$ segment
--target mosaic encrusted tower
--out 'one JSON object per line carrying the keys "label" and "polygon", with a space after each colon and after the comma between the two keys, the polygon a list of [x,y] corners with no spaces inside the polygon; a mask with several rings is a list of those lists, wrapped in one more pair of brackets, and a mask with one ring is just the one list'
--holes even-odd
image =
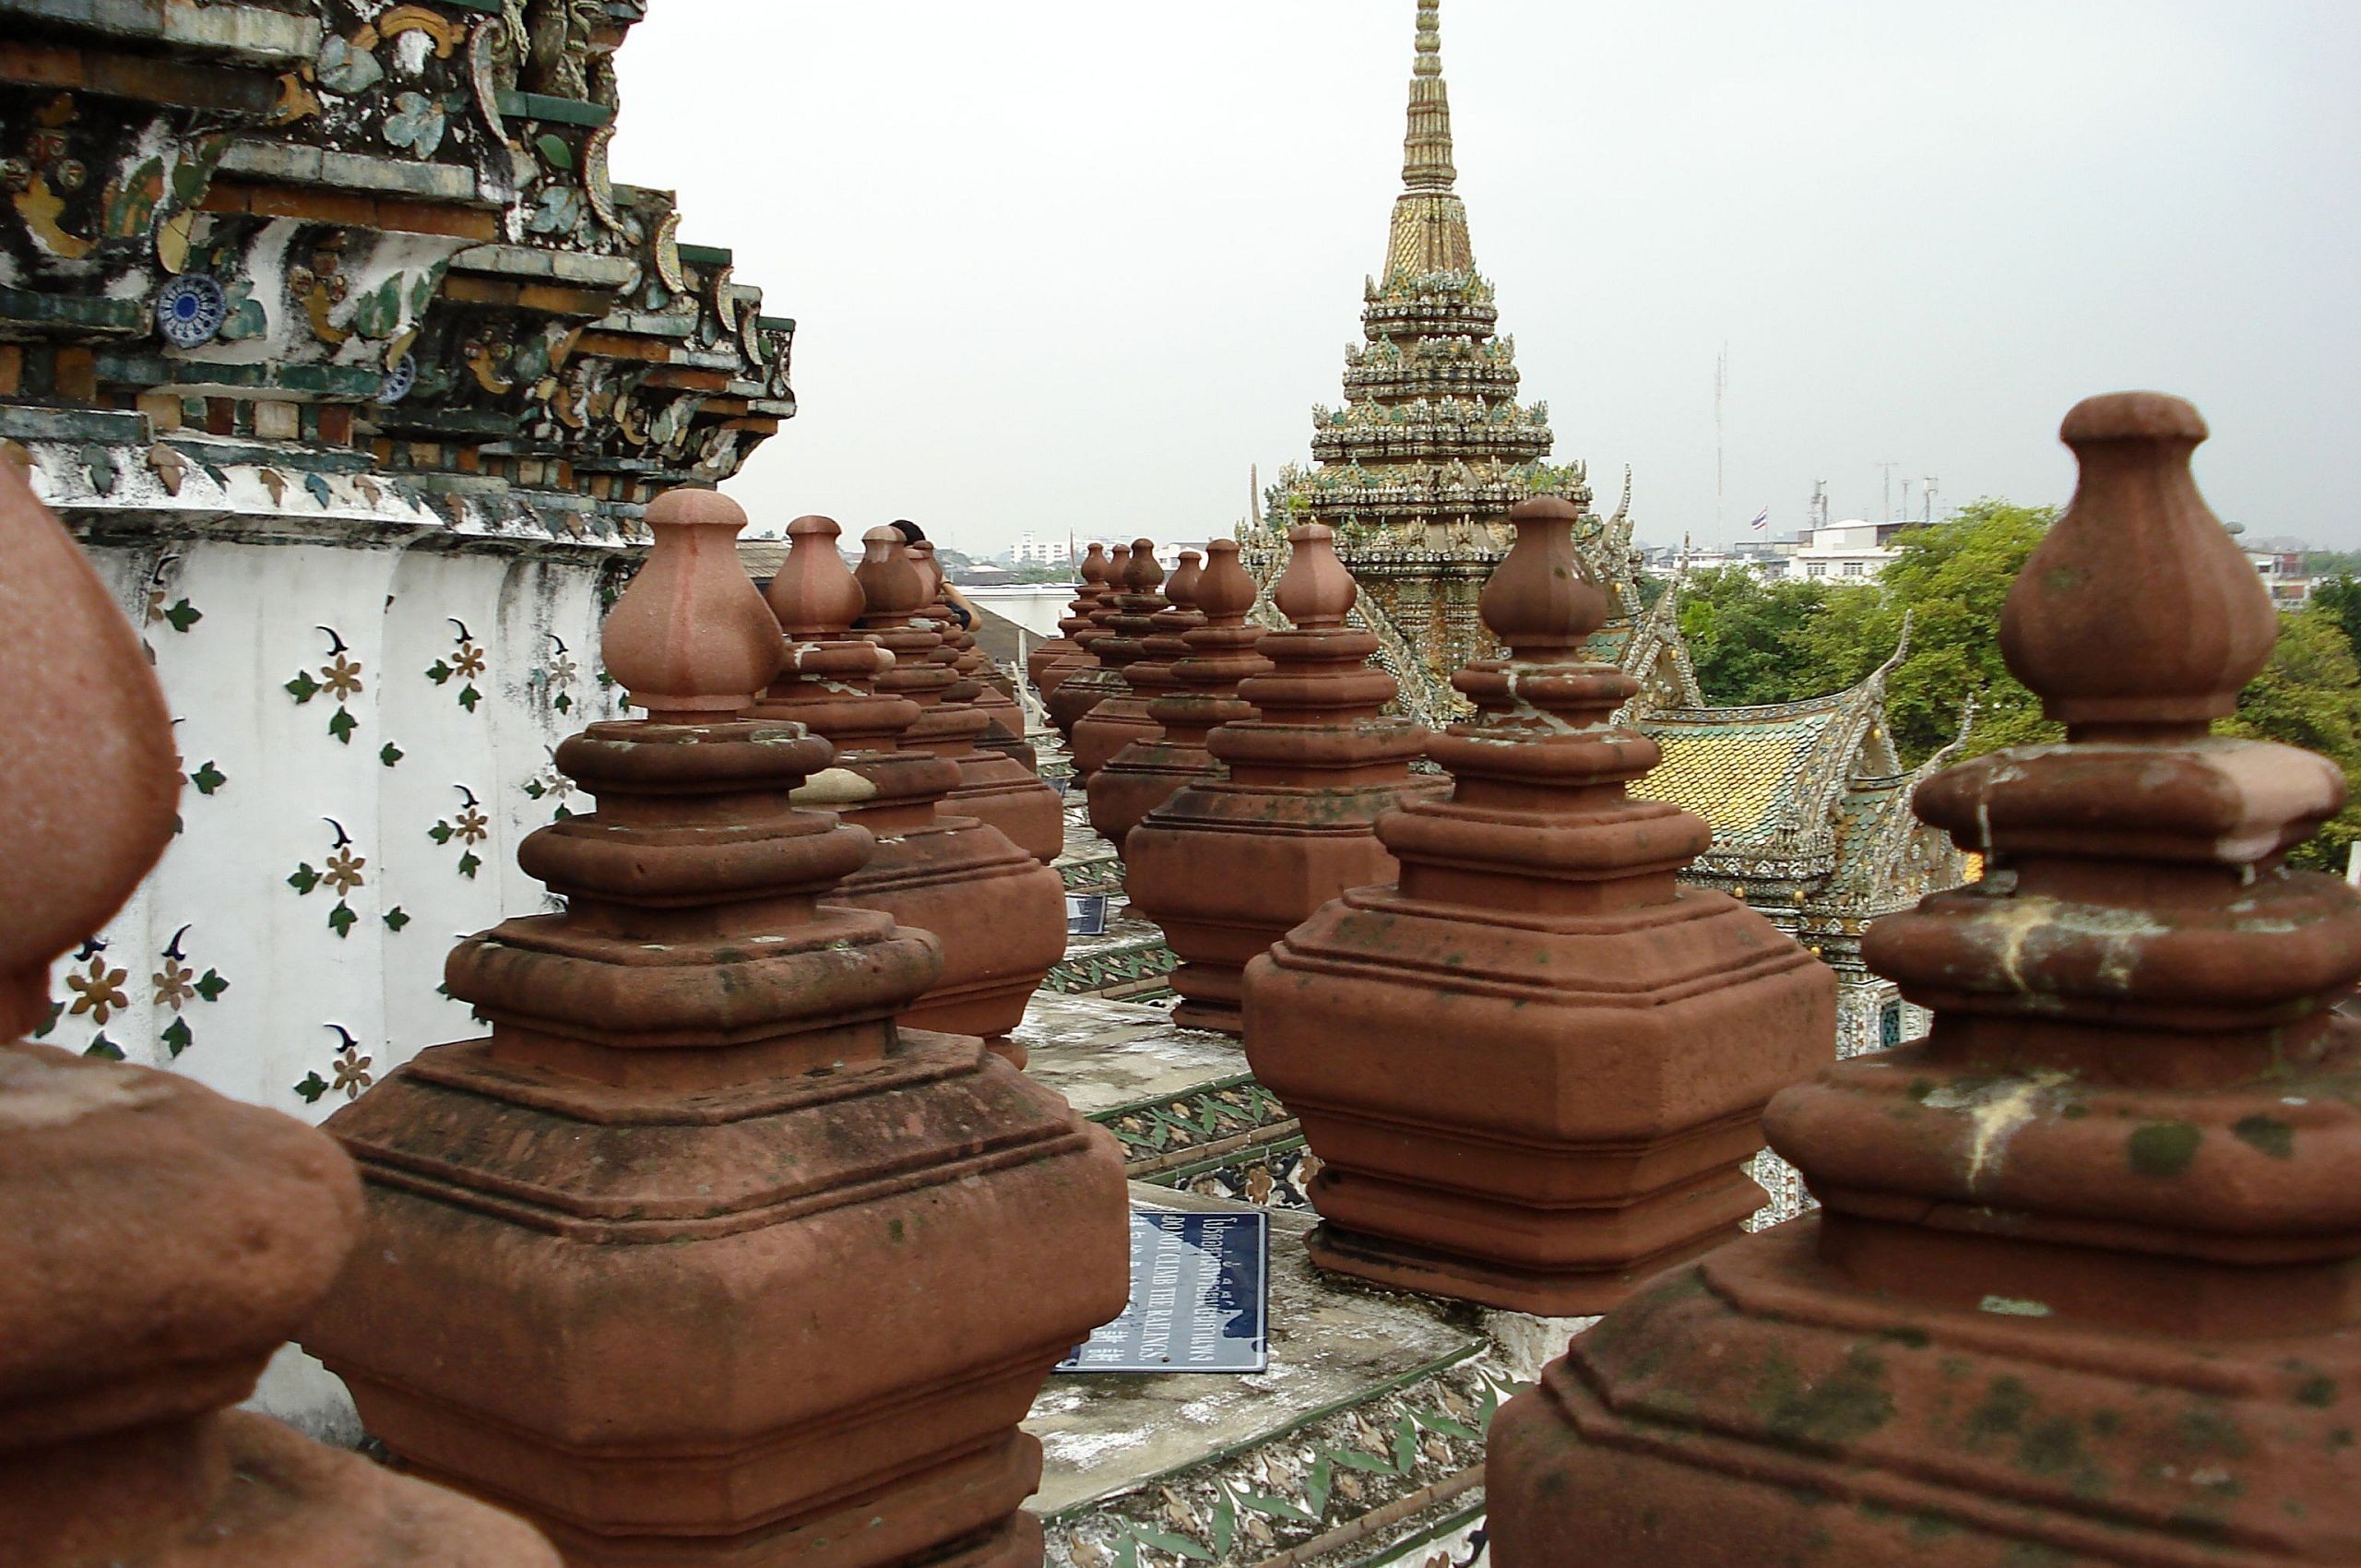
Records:
{"label": "mosaic encrusted tower", "polygon": [[1520,403],[1513,339],[1499,336],[1493,285],[1477,270],[1465,202],[1456,191],[1451,113],[1441,57],[1439,0],[1419,0],[1402,174],[1382,272],[1365,283],[1361,344],[1347,350],[1342,406],[1313,410],[1312,469],[1282,471],[1264,531],[1246,540],[1252,559],[1277,555],[1285,528],[1308,519],[1332,528],[1338,553],[1365,593],[1361,617],[1382,631],[1387,666],[1404,684],[1402,709],[1422,723],[1441,723],[1456,709],[1448,682],[1453,671],[1497,651],[1476,612],[1477,596],[1511,542],[1500,522],[1513,505],[1538,493],[1564,495],[1583,513],[1577,534],[1602,578],[1627,577],[1630,540],[1623,512],[1604,524],[1588,511],[1591,494],[1582,466],[1551,466],[1547,405]]}
{"label": "mosaic encrusted tower", "polygon": [[1377,819],[1375,835],[1401,863],[1396,884],[1347,890],[1246,967],[1245,1048],[1257,1077],[1298,1116],[1323,1167],[1310,1194],[1324,1222],[1309,1238],[1318,1265],[1380,1282],[1546,1316],[1596,1313],[1622,1300],[1640,1277],[1733,1237],[1764,1200],[1744,1168],[1762,1146],[1760,1112],[1772,1095],[1834,1057],[1834,977],[1727,894],[1678,885],[1674,875],[1712,841],[1706,823],[1674,805],[1625,795],[1658,756],[1653,742],[1611,721],[1636,683],[1583,654],[1608,603],[1572,543],[1576,507],[1539,497],[1511,514],[1518,540],[1486,588],[1480,609],[1509,656],[1471,665],[1455,678],[1478,715],[1428,740],[1427,754],[1453,777],[1449,797],[1412,801]]}
{"label": "mosaic encrusted tower", "polygon": [[559,757],[599,805],[527,839],[519,861],[567,898],[565,913],[513,920],[454,950],[448,983],[492,1020],[491,1038],[430,1049],[331,1121],[368,1178],[366,1237],[303,1343],[348,1382],[367,1424],[409,1467],[513,1503],[552,1533],[573,1568],[930,1564],[1024,1568],[1041,1560],[1039,1525],[1019,1508],[1039,1477],[1039,1445],[1016,1428],[1051,1364],[1125,1299],[1126,1198],[1115,1144],[969,1037],[903,1029],[893,1021],[936,977],[934,939],[839,899],[835,889],[873,849],[868,830],[791,804],[790,793],[832,759],[828,743],[796,725],[746,717],[784,655],[778,624],[737,565],[730,541],[744,516],[719,496],[673,492],[650,510],[658,544],[608,622],[606,660],[648,718],[590,726]]}
{"label": "mosaic encrusted tower", "polygon": [[250,1394],[267,1360],[328,1290],[361,1229],[358,1182],[333,1142],[289,1117],[229,1100],[180,1075],[82,1057],[21,1039],[48,1016],[50,964],[105,921],[172,841],[179,787],[171,717],[137,639],[72,540],[37,501],[15,462],[0,460],[0,1559],[18,1568],[397,1568],[429,1562],[458,1568],[556,1568],[556,1556],[521,1522],[343,1452],[314,1444],[268,1417],[229,1408]]}
{"label": "mosaic encrusted tower", "polygon": [[2361,1025],[2336,1011],[2361,978],[2361,895],[2332,877],[2286,870],[2284,856],[2343,804],[2341,772],[2317,754],[2209,732],[2269,657],[2277,619],[2248,563],[2196,492],[2189,461],[2206,427],[2181,399],[2142,392],[2087,399],[2063,425],[2082,468],[2077,495],[2015,581],[2001,618],[2002,652],[2069,739],[1974,759],[1919,787],[1917,812],[1989,858],[1987,877],[1871,927],[1868,960],[1937,1016],[1927,1040],[1842,1063],[1773,1101],[1765,1128],[1824,1206],[1678,1270],[1584,1335],[1491,1427],[1487,1479],[1492,1548],[1502,1568],[1802,1561],[1837,1564],[2331,1564],[2361,1559]]}
{"label": "mosaic encrusted tower", "polygon": [[1161,925],[1180,965],[1171,980],[1181,998],[1173,1016],[1186,1027],[1239,1034],[1241,977],[1246,964],[1344,888],[1391,881],[1397,867],[1372,830],[1377,817],[1401,802],[1448,789],[1448,780],[1412,776],[1408,765],[1422,753],[1426,731],[1381,713],[1396,690],[1393,678],[1369,663],[1377,639],[1344,624],[1357,593],[1352,578],[1335,557],[1327,528],[1309,523],[1293,530],[1289,567],[1273,590],[1275,602],[1295,625],[1262,634],[1255,650],[1275,668],[1240,683],[1239,694],[1257,717],[1226,723],[1207,737],[1207,749],[1228,773],[1186,785],[1142,820],[1125,840],[1126,886],[1133,907]]}

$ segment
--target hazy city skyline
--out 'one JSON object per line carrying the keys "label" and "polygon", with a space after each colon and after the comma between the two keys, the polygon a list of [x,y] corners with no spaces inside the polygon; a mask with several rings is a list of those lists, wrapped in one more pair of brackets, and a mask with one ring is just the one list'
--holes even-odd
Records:
{"label": "hazy city skyline", "polygon": [[[2361,65],[2361,23],[2334,4],[1993,4],[1951,8],[1694,3],[1621,8],[1521,0],[1444,0],[1443,50],[1478,267],[1495,283],[1530,398],[1548,402],[1559,460],[1585,459],[1603,510],[1631,464],[1642,540],[1737,540],[1764,505],[1778,534],[1801,528],[1814,480],[1828,481],[1832,517],[1876,517],[1934,475],[1939,510],[1982,495],[2062,502],[2073,471],[2053,432],[2067,406],[2089,392],[2151,386],[2195,399],[2215,430],[2198,469],[2215,510],[2256,534],[2361,546],[2345,411],[2361,402],[2359,106],[2343,86]],[[956,547],[989,553],[1018,534],[1219,536],[1246,514],[1249,467],[1308,461],[1311,405],[1332,402],[1397,184],[1413,0],[1223,0],[1153,12],[1058,0],[989,8],[938,0],[704,0],[654,7],[620,55],[626,109],[613,154],[616,179],[680,189],[686,241],[726,238],[771,314],[796,316],[799,414],[730,485],[765,532],[809,510],[860,527],[908,515]],[[1715,368],[1726,344],[1722,494],[1716,503]]]}

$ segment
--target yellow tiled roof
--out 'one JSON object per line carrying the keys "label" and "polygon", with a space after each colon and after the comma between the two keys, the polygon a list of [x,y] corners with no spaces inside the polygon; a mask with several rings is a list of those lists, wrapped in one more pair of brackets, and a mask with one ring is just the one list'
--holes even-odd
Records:
{"label": "yellow tiled roof", "polygon": [[1632,788],[1635,795],[1674,802],[1704,817],[1714,828],[1718,848],[1762,844],[1796,828],[1799,776],[1815,745],[1840,713],[1832,707],[1755,722],[1690,723],[1643,719],[1638,727],[1659,742],[1663,762]]}

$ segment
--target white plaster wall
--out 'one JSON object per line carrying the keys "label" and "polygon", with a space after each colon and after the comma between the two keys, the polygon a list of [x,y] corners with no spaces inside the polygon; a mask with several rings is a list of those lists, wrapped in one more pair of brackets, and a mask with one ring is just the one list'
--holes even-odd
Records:
{"label": "white plaster wall", "polygon": [[[517,843],[561,811],[590,808],[552,766],[556,742],[596,719],[621,716],[621,693],[599,679],[602,581],[611,586],[621,552],[451,529],[382,497],[352,496],[370,512],[343,541],[312,514],[63,510],[105,540],[86,547],[149,647],[175,722],[184,774],[179,836],[131,901],[84,952],[56,966],[50,1043],[184,1073],[230,1096],[318,1123],[425,1046],[477,1033],[469,1007],[441,994],[444,958],[457,938],[554,902],[514,863]],[[356,1442],[362,1428],[341,1383],[292,1346],[276,1357],[252,1403],[328,1442]],[[232,471],[219,500],[243,500],[253,476]],[[320,878],[307,893],[289,881],[303,866]],[[119,485],[132,501],[157,500],[151,487]],[[287,685],[301,677],[319,687],[303,701]]]}
{"label": "white plaster wall", "polygon": [[[142,626],[173,715],[185,773],[181,833],[136,896],[82,956],[61,961],[52,985],[61,1010],[47,1040],[182,1072],[238,1099],[319,1121],[425,1046],[474,1032],[468,1008],[439,994],[444,957],[457,937],[549,906],[548,895],[515,867],[516,844],[564,809],[587,808],[552,766],[555,743],[594,719],[618,716],[620,693],[598,682],[600,568],[595,558],[427,532],[373,548],[196,539],[90,548],[92,556]],[[299,701],[288,683],[319,687]]]}

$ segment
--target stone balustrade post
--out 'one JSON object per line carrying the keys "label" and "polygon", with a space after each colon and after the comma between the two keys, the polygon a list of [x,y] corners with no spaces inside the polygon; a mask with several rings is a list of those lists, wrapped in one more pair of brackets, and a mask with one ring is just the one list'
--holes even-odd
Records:
{"label": "stone balustrade post", "polygon": [[1245,968],[1245,1046],[1257,1078],[1298,1117],[1323,1167],[1310,1194],[1323,1218],[1309,1244],[1322,1268],[1543,1316],[1596,1313],[1623,1299],[1640,1277],[1732,1238],[1765,1199],[1744,1168],[1762,1148],[1761,1111],[1772,1095],[1834,1057],[1833,973],[1731,896],[1677,884],[1675,874],[1712,843],[1708,824],[1677,806],[1626,795],[1659,758],[1655,742],[1612,721],[1639,684],[1584,652],[1609,606],[1572,540],[1579,509],[1555,497],[1525,501],[1509,513],[1517,540],[1482,591],[1479,612],[1508,654],[1471,665],[1453,678],[1478,713],[1428,740],[1428,755],[1452,777],[1450,795],[1414,800],[1377,818],[1375,835],[1401,864],[1394,883],[1345,890]]}
{"label": "stone balustrade post", "polygon": [[1334,552],[1332,531],[1310,523],[1290,532],[1291,557],[1272,595],[1293,629],[1264,632],[1255,647],[1275,668],[1240,682],[1239,694],[1257,717],[1225,723],[1207,738],[1207,749],[1228,774],[1184,786],[1145,816],[1125,839],[1126,886],[1133,909],[1159,923],[1180,963],[1172,982],[1181,998],[1173,1017],[1185,1027],[1240,1034],[1242,976],[1246,964],[1344,888],[1393,880],[1396,862],[1374,835],[1373,822],[1400,801],[1441,791],[1449,781],[1411,774],[1427,732],[1382,712],[1397,690],[1394,679],[1368,662],[1379,641],[1344,624],[1358,589]]}
{"label": "stone balustrade post", "polygon": [[[1206,748],[1209,733],[1223,724],[1256,718],[1254,707],[1238,695],[1238,683],[1273,669],[1254,649],[1263,629],[1245,624],[1256,598],[1254,582],[1239,562],[1239,545],[1230,540],[1215,540],[1208,544],[1209,563],[1192,583],[1194,624],[1177,633],[1178,647],[1166,647],[1169,672],[1158,675],[1146,715],[1158,732],[1133,740],[1088,784],[1093,826],[1121,849],[1140,820],[1184,785],[1226,772]],[[1139,685],[1141,665],[1133,665],[1130,677]]]}
{"label": "stone balustrade post", "polygon": [[1838,1063],[1772,1101],[1765,1127],[1823,1206],[1669,1274],[1585,1333],[1494,1421],[1487,1462],[1492,1552],[1501,1568],[1638,1568],[1673,1562],[2258,1564],[2361,1562],[2361,1025],[2338,1010],[2361,979],[2361,893],[2331,876],[2287,870],[2285,854],[2342,806],[2346,784],[2334,765],[2304,750],[2212,733],[2269,657],[2277,618],[2246,558],[2198,494],[2189,463],[2207,427],[2182,399],[2136,392],[2085,400],[2062,427],[2082,468],[2077,494],[2015,580],[2001,618],[2001,651],[2068,738],[1971,759],[1922,784],[1915,810],[1987,861],[1984,878],[1870,927],[1866,958],[1935,1017],[1927,1039]]}
{"label": "stone balustrade post", "polygon": [[328,1292],[362,1229],[360,1182],[332,1140],[285,1115],[231,1101],[178,1075],[77,1056],[22,1039],[48,1017],[51,963],[104,923],[172,841],[179,784],[171,716],[138,639],[75,543],[36,499],[16,463],[0,463],[0,1561],[18,1568],[556,1568],[556,1554],[520,1520],[345,1452],[320,1447],[268,1417],[231,1408],[250,1395],[267,1360]]}
{"label": "stone balustrade post", "polygon": [[786,658],[779,624],[734,562],[742,511],[711,492],[670,492],[649,509],[657,547],[608,620],[604,658],[647,719],[595,724],[560,748],[558,762],[599,803],[526,839],[519,863],[566,898],[564,912],[510,920],[454,950],[447,983],[492,1022],[490,1038],[429,1049],[331,1120],[368,1182],[363,1241],[303,1342],[348,1382],[368,1427],[412,1470],[510,1503],[548,1530],[571,1567],[1029,1568],[1042,1559],[1039,1525],[1019,1506],[1038,1482],[1039,1445],[1017,1428],[1052,1364],[1125,1301],[1128,1243],[1121,1163],[1114,1141],[968,1037],[897,1025],[942,969],[935,937],[845,898],[839,885],[875,853],[870,830],[795,804],[794,792],[834,760],[825,739],[748,710]]}

